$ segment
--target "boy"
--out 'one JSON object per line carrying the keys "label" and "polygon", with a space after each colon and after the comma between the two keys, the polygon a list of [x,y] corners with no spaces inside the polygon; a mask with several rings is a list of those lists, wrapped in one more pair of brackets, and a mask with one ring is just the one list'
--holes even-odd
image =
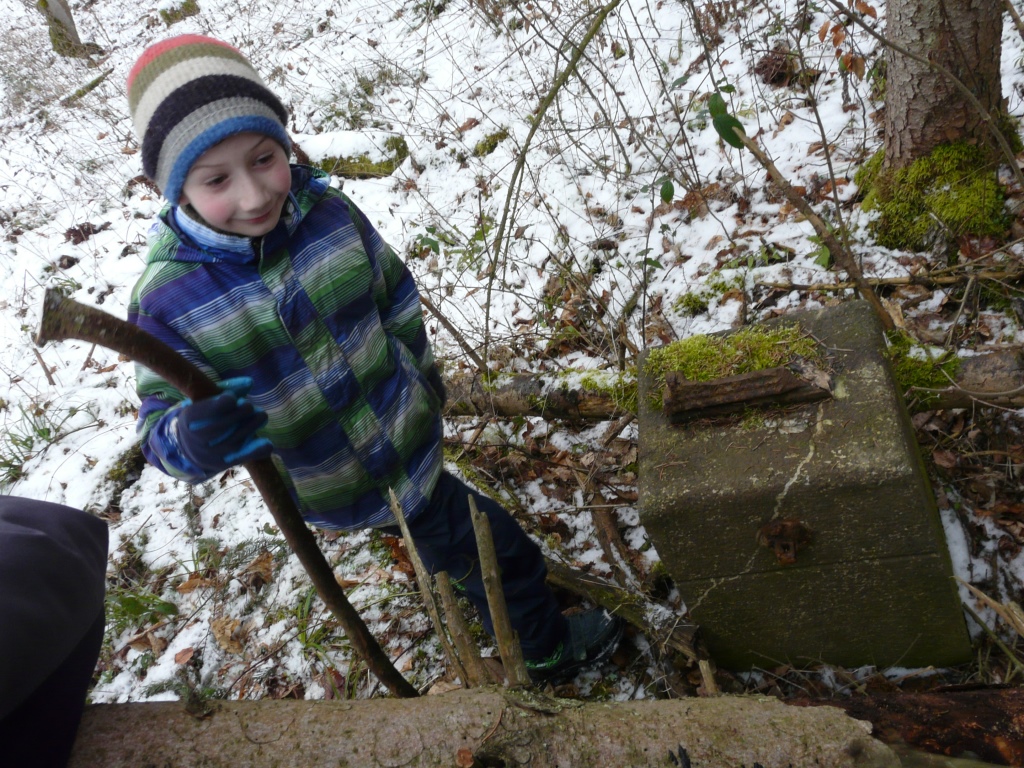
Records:
{"label": "boy", "polygon": [[224,395],[193,403],[145,368],[138,369],[139,429],[146,458],[166,473],[189,482],[201,482],[236,464],[271,455],[308,523],[344,531],[374,526],[395,533],[388,491],[394,488],[423,561],[432,572],[445,570],[461,585],[491,631],[467,499],[470,493],[491,523],[511,619],[532,676],[538,681],[565,679],[612,653],[622,632],[618,620],[596,609],[565,618],[547,584],[541,551],[502,507],[443,470],[441,410],[444,390],[423,325],[418,292],[409,272],[363,214],[317,170],[288,164],[287,111],[237,49],[208,37],[184,35],[158,43],[144,52],[129,74],[127,90],[146,175],[158,185],[168,202],[152,235],[147,266],[133,293],[128,319],[172,347],[222,384]]}

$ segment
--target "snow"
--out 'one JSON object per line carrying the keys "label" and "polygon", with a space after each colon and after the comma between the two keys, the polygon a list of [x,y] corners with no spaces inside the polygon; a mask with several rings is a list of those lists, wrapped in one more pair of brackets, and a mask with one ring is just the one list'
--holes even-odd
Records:
{"label": "snow", "polygon": [[[0,461],[13,454],[11,435],[29,440],[20,478],[11,476],[0,490],[104,513],[110,518],[112,578],[133,546],[149,574],[162,573],[159,597],[178,605],[178,619],[156,631],[169,645],[158,654],[125,648],[136,627],[107,639],[114,652],[91,698],[98,702],[174,699],[174,691],[151,692],[184,674],[174,654],[194,647],[197,680],[237,696],[271,695],[267,678],[303,683],[305,697],[325,696],[317,655],[300,641],[296,612],[309,588],[295,557],[284,554],[270,514],[241,470],[191,490],[149,466],[118,500],[107,476],[135,440],[133,365],[108,350],[73,341],[33,347],[44,289],[58,286],[73,298],[123,317],[144,262],[147,231],[162,201],[136,180],[142,168],[122,87],[128,71],[145,46],[174,33],[209,33],[242,48],[289,108],[294,140],[311,158],[368,153],[376,161],[388,136],[404,136],[412,156],[389,178],[339,182],[408,263],[426,294],[470,345],[480,350],[487,336],[518,371],[608,367],[605,359],[579,350],[551,358],[535,354],[552,330],[542,320],[546,288],[553,274],[592,275],[590,293],[607,301],[608,317],[617,318],[636,287],[646,285],[645,308],[658,296],[671,337],[725,330],[742,321],[740,302],[711,300],[708,312],[691,317],[672,309],[676,298],[702,287],[716,270],[752,289],[757,281],[826,282],[835,277],[816,264],[811,226],[764,197],[762,171],[749,156],[722,145],[709,123],[703,98],[718,84],[733,86],[727,102],[784,173],[797,185],[827,173],[823,153],[807,151],[828,137],[838,175],[849,174],[878,144],[866,83],[838,78],[832,47],[819,42],[815,31],[828,17],[818,10],[799,42],[812,66],[826,70],[813,89],[819,118],[793,90],[769,88],[752,77],[752,64],[773,42],[772,24],[802,4],[780,0],[750,8],[723,24],[711,74],[685,4],[625,0],[608,20],[526,148],[543,96],[591,19],[592,5],[534,2],[496,16],[465,0],[452,0],[436,15],[424,3],[322,2],[285,5],[265,0],[202,0],[200,13],[167,28],[157,12],[177,7],[171,0],[71,4],[81,37],[105,51],[94,62],[56,57],[50,50],[43,16],[17,0],[0,0],[7,30],[0,33],[0,277],[7,288],[0,302],[0,371],[7,383],[0,395]],[[370,534],[352,534],[321,542],[339,576],[362,585],[350,591],[360,613],[419,687],[437,677],[439,652],[404,575],[387,570],[370,552]],[[209,549],[238,554],[262,542],[280,552],[272,581],[256,594],[235,578],[246,562],[234,563],[227,590],[179,594],[173,587],[209,566]],[[558,512],[570,527],[573,563],[606,569],[581,498],[555,501],[534,481],[517,489],[527,515]],[[657,213],[661,180],[672,178],[678,198],[709,182],[750,197],[752,227],[742,222],[734,196],[710,203],[710,215],[694,219],[679,210]],[[866,237],[868,215],[849,208],[844,213],[872,276],[905,275],[898,253],[874,247]],[[790,263],[722,268],[715,253],[732,238],[757,252],[763,240],[796,253]],[[1023,45],[1008,23],[1004,41],[1004,90],[1013,113],[1021,112]],[[956,575],[975,580],[986,566],[984,556],[971,556],[955,514],[942,509]],[[242,620],[248,634],[243,656],[224,651],[211,633],[211,620],[225,616]],[[374,689],[344,643],[327,628],[336,667],[369,696]],[[455,337],[428,316],[437,355],[453,369],[468,363]],[[622,507],[629,544],[654,559],[633,507]],[[556,443],[569,451],[595,444],[604,429],[557,435]],[[623,326],[633,347],[654,343],[637,311]],[[507,241],[492,283],[493,238],[508,206]],[[776,300],[774,312],[817,305],[797,290]],[[510,134],[490,155],[474,156],[479,141],[503,128]],[[68,107],[61,100],[109,69],[110,76]],[[851,29],[851,41],[871,56],[875,43],[866,34]],[[424,235],[441,240],[438,254],[418,255]],[[1005,341],[1022,340],[1020,328],[1005,322],[998,331]],[[612,695],[644,697],[645,690],[623,682]],[[86,223],[101,230],[78,242],[70,232]],[[604,237],[617,242],[612,255],[587,246]],[[310,627],[327,620],[320,606],[313,606]],[[518,442],[523,435],[504,430],[494,440]],[[62,434],[52,443],[37,434],[41,428]],[[844,110],[844,86],[859,109]],[[1020,559],[1008,578],[1024,582]],[[856,193],[852,182],[840,190],[844,201]]]}

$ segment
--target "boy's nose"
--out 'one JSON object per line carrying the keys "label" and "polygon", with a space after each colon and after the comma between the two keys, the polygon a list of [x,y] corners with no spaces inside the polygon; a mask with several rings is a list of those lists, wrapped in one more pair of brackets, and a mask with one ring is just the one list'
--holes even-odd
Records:
{"label": "boy's nose", "polygon": [[249,211],[257,211],[264,207],[269,200],[270,196],[264,185],[251,176],[247,175],[244,179],[240,197],[240,204],[243,209]]}

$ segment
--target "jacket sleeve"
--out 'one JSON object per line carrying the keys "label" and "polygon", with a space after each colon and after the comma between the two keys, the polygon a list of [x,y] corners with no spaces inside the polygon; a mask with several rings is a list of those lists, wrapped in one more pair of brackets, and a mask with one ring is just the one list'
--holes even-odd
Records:
{"label": "jacket sleeve", "polygon": [[[179,409],[188,402],[182,393],[145,366],[136,364],[136,389],[141,401],[137,430],[143,453],[149,462],[170,476],[191,483],[202,482],[212,477],[190,463],[181,452],[175,427],[175,418]],[[144,292],[137,287],[129,307],[128,316],[129,321],[170,347],[213,377],[213,371],[197,352],[168,327],[144,311]]]}
{"label": "jacket sleeve", "polygon": [[11,496],[0,496],[0,721],[16,708],[66,659],[103,611],[108,539],[107,526],[102,520],[68,506]]}

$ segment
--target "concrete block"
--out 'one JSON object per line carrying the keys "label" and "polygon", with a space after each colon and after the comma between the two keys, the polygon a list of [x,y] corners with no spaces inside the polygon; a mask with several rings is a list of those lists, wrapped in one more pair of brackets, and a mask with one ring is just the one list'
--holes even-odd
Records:
{"label": "concrete block", "polygon": [[[826,346],[833,373],[834,399],[767,414],[764,426],[746,429],[737,420],[672,426],[648,402],[648,382],[641,378],[639,426],[639,504],[641,521],[704,635],[713,658],[723,667],[734,669],[819,662],[848,666],[946,666],[970,660],[971,649],[940,520],[904,403],[895,389],[879,322],[865,302],[848,302],[831,308],[789,315],[772,322],[798,323]],[[758,530],[769,521],[796,518],[812,530],[811,542],[798,552],[795,564],[783,565],[757,539]]]}

